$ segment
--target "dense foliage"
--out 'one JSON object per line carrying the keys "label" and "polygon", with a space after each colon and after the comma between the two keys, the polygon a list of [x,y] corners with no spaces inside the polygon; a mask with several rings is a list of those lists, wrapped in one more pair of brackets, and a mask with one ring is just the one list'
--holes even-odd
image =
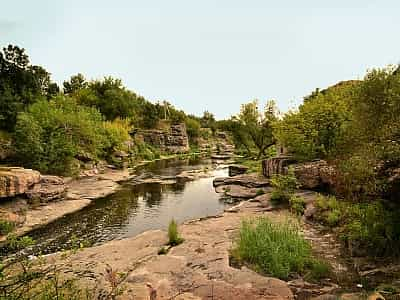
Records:
{"label": "dense foliage", "polygon": [[30,64],[28,56],[23,49],[16,46],[9,45],[0,52],[0,129],[13,130],[16,122],[17,114],[22,111],[26,110],[29,105],[34,103],[41,99],[49,98],[58,93],[59,89],[57,85],[50,80],[50,74],[44,68]]}
{"label": "dense foliage", "polygon": [[174,107],[167,101],[153,103],[124,87],[120,79],[109,77],[97,80],[88,80],[80,73],[63,82],[63,92],[59,90],[58,86],[50,80],[50,74],[44,68],[30,64],[26,50],[10,45],[0,52],[0,129],[2,134],[13,137],[17,163],[48,173],[61,174],[74,174],[83,163],[107,160],[115,165],[121,165],[121,161],[113,158],[113,152],[120,150],[129,152],[131,161],[160,158],[160,151],[134,137],[136,129],[168,129],[171,124],[185,123],[191,144],[196,145],[201,134],[201,126],[215,126],[215,117],[207,111],[202,118],[187,115]]}
{"label": "dense foliage", "polygon": [[355,81],[343,82],[321,92],[317,90],[310,96],[306,97],[304,102],[296,112],[288,112],[281,121],[275,123],[275,129],[274,134],[278,141],[287,147],[290,152],[299,160],[309,160],[318,158],[327,159],[336,166],[339,172],[336,189],[338,193],[348,198],[354,199],[373,198],[377,196],[389,197],[394,195],[399,181],[395,177],[396,171],[400,166],[400,75],[393,66],[383,69],[370,70],[362,81]]}
{"label": "dense foliage", "polygon": [[119,145],[126,138],[119,128],[107,123],[103,123],[103,117],[96,109],[78,105],[74,99],[60,96],[54,100],[48,101],[40,101],[29,107],[28,111],[20,114],[17,121],[15,132],[15,147],[20,162],[29,167],[48,173],[63,174],[76,171],[79,167],[78,157],[86,157],[89,159],[105,158],[107,150]]}

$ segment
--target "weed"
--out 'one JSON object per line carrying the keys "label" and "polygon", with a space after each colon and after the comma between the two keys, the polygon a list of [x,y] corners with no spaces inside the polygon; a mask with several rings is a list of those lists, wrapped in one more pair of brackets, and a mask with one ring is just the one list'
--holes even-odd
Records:
{"label": "weed", "polygon": [[288,279],[291,273],[305,274],[307,270],[313,269],[315,264],[311,254],[311,246],[299,232],[297,226],[289,222],[276,224],[271,222],[268,218],[264,217],[242,221],[238,239],[232,253],[233,257],[239,261],[246,262],[262,273],[268,274],[281,279]]}
{"label": "weed", "polygon": [[289,202],[291,209],[291,211],[298,215],[303,215],[305,210],[306,204],[304,198],[299,196],[294,195],[290,197]]}
{"label": "weed", "polygon": [[173,246],[175,246],[180,244],[185,240],[179,236],[178,227],[178,226],[175,220],[173,219],[172,219],[169,224],[168,229],[168,236],[169,240],[168,245]]}

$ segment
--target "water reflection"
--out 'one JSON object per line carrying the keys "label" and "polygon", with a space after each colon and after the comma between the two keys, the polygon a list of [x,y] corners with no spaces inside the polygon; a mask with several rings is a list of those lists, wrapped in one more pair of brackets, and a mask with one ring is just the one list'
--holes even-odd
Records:
{"label": "water reflection", "polygon": [[[147,184],[133,185],[128,183],[124,184],[123,188],[113,195],[94,201],[91,205],[75,213],[64,217],[42,228],[34,231],[30,235],[37,243],[33,252],[48,253],[72,247],[71,237],[76,236],[76,242],[83,242],[89,245],[97,245],[110,240],[134,236],[144,231],[152,229],[165,229],[171,218],[175,218],[178,222],[220,213],[227,205],[214,190],[212,183],[214,177],[221,176],[226,176],[226,170],[217,170],[212,172],[213,177],[200,179],[192,182],[165,185],[161,184]],[[137,173],[150,172],[157,175],[168,176],[176,175],[184,170],[199,169],[210,166],[211,161],[195,160],[172,160],[170,161],[161,161],[139,169]]]}

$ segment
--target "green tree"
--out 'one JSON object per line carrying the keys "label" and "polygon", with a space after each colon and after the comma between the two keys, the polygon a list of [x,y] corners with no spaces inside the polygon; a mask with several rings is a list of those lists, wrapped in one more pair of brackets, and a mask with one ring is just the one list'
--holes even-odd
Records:
{"label": "green tree", "polygon": [[70,80],[69,81],[65,81],[63,82],[63,86],[64,94],[72,94],[80,90],[87,88],[88,84],[88,83],[85,78],[81,73],[76,74],[78,75],[71,76]]}
{"label": "green tree", "polygon": [[25,110],[29,105],[36,102],[41,99],[50,98],[59,92],[58,85],[50,81],[50,74],[43,68],[39,66],[30,65],[29,58],[24,49],[17,46],[9,45],[0,52],[0,128],[10,131],[14,129],[18,113]]}
{"label": "green tree", "polygon": [[238,116],[238,121],[240,125],[239,129],[241,133],[247,136],[247,138],[243,139],[245,143],[251,142],[258,150],[257,159],[261,158],[261,156],[266,155],[267,148],[275,144],[275,139],[273,135],[273,125],[277,118],[276,115],[276,109],[275,102],[272,100],[267,102],[263,113],[260,112],[258,106],[258,100],[254,100],[250,102],[242,105],[241,110]]}

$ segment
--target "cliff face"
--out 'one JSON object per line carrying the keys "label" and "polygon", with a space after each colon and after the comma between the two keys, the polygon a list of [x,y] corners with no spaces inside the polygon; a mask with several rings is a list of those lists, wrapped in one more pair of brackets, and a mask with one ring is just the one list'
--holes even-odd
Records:
{"label": "cliff face", "polygon": [[162,151],[173,153],[184,153],[189,151],[189,142],[185,124],[183,123],[181,124],[171,125],[169,129],[165,130],[158,130],[154,129],[150,130],[140,130],[137,134],[143,138],[143,141],[158,148]]}

